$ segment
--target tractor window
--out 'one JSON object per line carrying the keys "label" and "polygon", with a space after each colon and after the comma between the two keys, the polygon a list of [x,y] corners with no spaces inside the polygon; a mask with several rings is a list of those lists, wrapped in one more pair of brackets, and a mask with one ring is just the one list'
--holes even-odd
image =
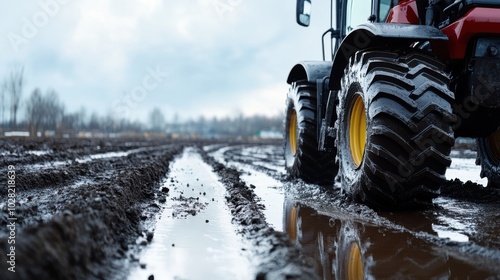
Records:
{"label": "tractor window", "polygon": [[346,27],[346,33],[348,33],[359,24],[366,23],[371,14],[371,0],[347,0]]}
{"label": "tractor window", "polygon": [[377,17],[379,22],[384,22],[391,8],[391,1],[393,0],[380,0],[379,5],[379,12],[378,17]]}

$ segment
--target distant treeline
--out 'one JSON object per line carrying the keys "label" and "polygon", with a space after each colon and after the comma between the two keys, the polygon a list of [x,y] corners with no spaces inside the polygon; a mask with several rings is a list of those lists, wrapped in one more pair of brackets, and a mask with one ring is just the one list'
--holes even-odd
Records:
{"label": "distant treeline", "polygon": [[[14,130],[20,135],[28,136],[72,137],[138,136],[143,135],[187,138],[202,137],[206,138],[223,137],[244,137],[259,136],[264,132],[267,137],[278,137],[282,127],[283,117],[280,113],[273,117],[261,116],[253,116],[249,117],[241,115],[232,117],[206,119],[201,116],[195,120],[181,121],[176,117],[168,121],[160,109],[154,107],[150,112],[147,123],[133,121],[115,116],[110,113],[105,116],[101,116],[94,112],[89,115],[86,109],[82,108],[77,112],[66,112],[65,107],[60,101],[56,90],[49,90],[44,93],[38,88],[32,91],[26,99],[22,98],[24,83],[24,67],[18,67],[11,72],[0,86],[0,136],[11,135]],[[24,118],[18,118],[19,110],[20,106],[24,106]]]}

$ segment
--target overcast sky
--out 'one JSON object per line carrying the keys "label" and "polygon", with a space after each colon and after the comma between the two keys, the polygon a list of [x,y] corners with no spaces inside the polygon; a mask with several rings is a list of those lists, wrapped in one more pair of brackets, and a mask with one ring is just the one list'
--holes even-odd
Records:
{"label": "overcast sky", "polygon": [[282,0],[45,0],[36,1],[24,0],[20,1],[4,1],[0,13],[0,73],[2,80],[15,65],[24,65],[26,84],[23,95],[25,101],[36,86],[44,91],[54,88],[69,112],[77,112],[83,105],[89,113],[95,111],[102,115],[111,114],[145,121],[149,112],[155,107],[159,107],[170,121],[176,113],[182,119],[233,115],[237,113],[275,115],[283,110],[287,88],[286,79],[289,69],[300,60],[321,60],[320,34],[328,27],[328,3],[313,3],[312,25],[308,28],[297,26],[294,16],[295,2]]}

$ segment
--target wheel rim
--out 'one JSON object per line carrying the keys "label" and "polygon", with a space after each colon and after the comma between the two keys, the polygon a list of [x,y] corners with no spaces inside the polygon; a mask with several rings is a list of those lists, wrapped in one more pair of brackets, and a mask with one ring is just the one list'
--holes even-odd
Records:
{"label": "wheel rim", "polygon": [[498,130],[496,131],[488,137],[489,146],[491,151],[491,155],[495,161],[496,162],[500,162],[500,130]]}
{"label": "wheel rim", "polygon": [[290,152],[291,152],[293,156],[295,156],[297,152],[297,115],[295,110],[292,110],[290,117],[289,125],[288,129],[289,141]]}
{"label": "wheel rim", "polygon": [[361,252],[359,246],[356,242],[353,242],[350,247],[349,257],[348,262],[348,271],[347,271],[349,280],[360,279],[364,279],[363,267],[363,263],[362,261]]}
{"label": "wheel rim", "polygon": [[352,108],[350,115],[349,130],[349,138],[350,149],[354,165],[357,169],[360,166],[363,158],[366,142],[366,115],[363,100],[360,94],[356,92],[351,109]]}

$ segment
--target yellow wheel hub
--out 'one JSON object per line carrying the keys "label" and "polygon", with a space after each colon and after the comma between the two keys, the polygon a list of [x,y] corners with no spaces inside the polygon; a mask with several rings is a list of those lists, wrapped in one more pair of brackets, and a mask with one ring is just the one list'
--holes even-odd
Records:
{"label": "yellow wheel hub", "polygon": [[295,156],[297,152],[297,115],[295,110],[292,110],[290,117],[289,125],[288,130],[289,140],[290,152]]}
{"label": "yellow wheel hub", "polygon": [[357,92],[352,107],[350,115],[349,130],[349,137],[350,149],[353,161],[357,168],[360,166],[363,158],[366,142],[366,116],[365,109],[362,97]]}
{"label": "yellow wheel hub", "polygon": [[290,240],[294,241],[292,242],[296,241],[297,235],[297,211],[296,206],[292,206],[292,207],[289,214],[290,216],[288,223],[289,221],[289,231],[288,233]]}
{"label": "yellow wheel hub", "polygon": [[350,280],[364,279],[363,265],[361,253],[359,246],[356,242],[353,242],[350,248],[350,250],[348,262],[348,271],[347,269],[348,277],[346,277]]}
{"label": "yellow wheel hub", "polygon": [[497,161],[500,161],[500,130],[498,130],[496,131],[488,137],[489,145],[491,149],[492,155],[493,156],[494,156]]}

